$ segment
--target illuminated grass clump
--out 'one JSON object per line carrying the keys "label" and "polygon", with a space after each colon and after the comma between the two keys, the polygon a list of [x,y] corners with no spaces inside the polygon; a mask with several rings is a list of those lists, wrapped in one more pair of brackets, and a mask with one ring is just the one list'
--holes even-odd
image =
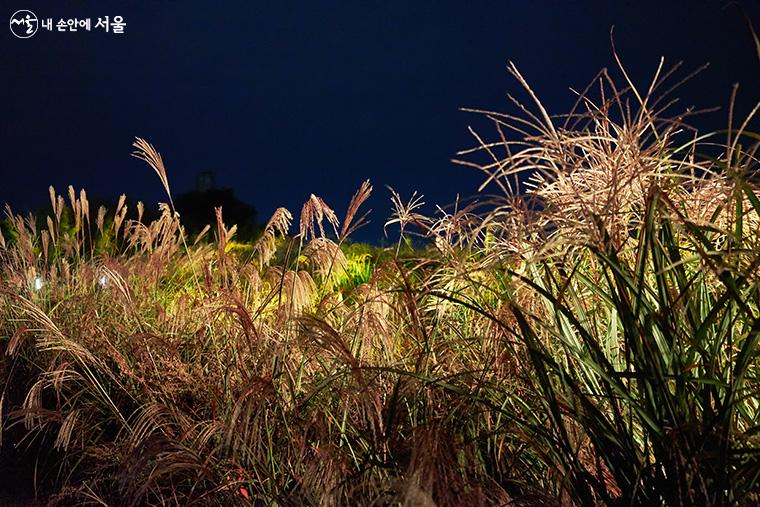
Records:
{"label": "illuminated grass clump", "polygon": [[[25,460],[39,460],[39,494],[64,503],[220,505],[503,505],[507,504],[718,505],[759,503],[760,454],[757,344],[760,337],[760,209],[755,180],[757,141],[742,122],[716,151],[714,135],[698,136],[655,95],[670,75],[658,72],[648,92],[614,85],[605,71],[595,82],[599,97],[584,92],[570,115],[550,118],[515,68],[510,69],[536,104],[521,117],[485,112],[498,134],[461,154],[465,163],[482,169],[501,195],[432,216],[422,215],[416,194],[409,202],[393,194],[394,212],[387,225],[402,230],[397,246],[383,249],[348,243],[351,234],[367,220],[362,208],[373,188],[364,182],[341,216],[315,194],[304,204],[296,232],[290,210],[278,209],[254,244],[234,242],[235,227],[224,224],[223,209],[198,237],[187,238],[173,206],[164,162],[153,146],[138,138],[135,153],[157,172],[170,200],[149,223],[139,202],[133,214],[123,195],[115,210],[90,209],[86,192],[50,193],[52,212],[40,222],[9,213],[4,236],[0,236],[0,340],[4,446],[26,447]],[[410,233],[424,237],[427,247],[403,247]]]}

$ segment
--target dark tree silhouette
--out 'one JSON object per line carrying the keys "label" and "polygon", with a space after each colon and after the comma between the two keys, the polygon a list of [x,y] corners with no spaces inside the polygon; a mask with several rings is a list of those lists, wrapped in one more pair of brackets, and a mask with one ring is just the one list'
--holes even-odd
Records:
{"label": "dark tree silhouette", "polygon": [[189,234],[199,233],[205,225],[209,224],[213,227],[216,222],[214,207],[221,207],[225,224],[230,227],[235,223],[238,227],[237,238],[245,240],[252,239],[257,233],[259,228],[257,222],[257,211],[253,206],[237,198],[232,189],[220,189],[213,188],[202,191],[197,190],[179,195],[174,200],[175,207],[180,214],[180,219]]}

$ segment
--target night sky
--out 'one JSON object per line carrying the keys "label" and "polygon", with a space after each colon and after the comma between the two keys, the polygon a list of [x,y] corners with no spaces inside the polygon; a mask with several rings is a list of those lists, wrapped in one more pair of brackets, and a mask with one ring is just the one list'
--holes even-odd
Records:
{"label": "night sky", "polygon": [[[663,55],[670,64],[684,59],[686,72],[710,61],[711,67],[682,89],[683,105],[726,106],[733,82],[740,82],[738,113],[746,113],[759,97],[760,65],[741,7],[760,29],[760,1],[515,1],[251,2],[150,1],[142,2],[2,0],[4,23],[0,61],[2,104],[0,204],[6,202],[21,210],[46,203],[48,184],[63,192],[69,184],[86,188],[91,198],[116,198],[120,193],[150,203],[165,200],[159,178],[143,163],[129,156],[134,136],[146,137],[163,154],[174,193],[193,190],[198,171],[214,171],[217,186],[231,187],[266,220],[277,206],[286,206],[296,215],[311,192],[321,196],[342,216],[348,200],[363,179],[370,178],[374,186],[372,225],[360,238],[379,238],[390,209],[386,184],[409,196],[415,189],[425,194],[427,204],[448,204],[458,195],[472,195],[483,178],[477,171],[450,163],[458,150],[474,144],[466,129],[471,124],[490,136],[489,124],[458,109],[462,106],[508,111],[506,93],[520,94],[517,83],[506,73],[507,61],[514,60],[552,114],[566,112],[575,99],[568,88],[582,89],[603,66],[613,67],[609,30],[613,24],[617,49],[632,75],[643,88]],[[123,16],[127,24],[122,36],[94,30],[73,33],[39,30],[32,39],[15,39],[8,28],[12,12],[29,8],[40,18]],[[726,126],[726,109],[705,120],[714,130]]]}

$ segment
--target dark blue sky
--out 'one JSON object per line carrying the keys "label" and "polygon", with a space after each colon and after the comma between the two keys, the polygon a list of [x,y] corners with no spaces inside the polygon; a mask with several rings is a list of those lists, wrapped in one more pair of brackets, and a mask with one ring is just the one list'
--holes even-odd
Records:
{"label": "dark blue sky", "polygon": [[[278,205],[297,213],[310,193],[319,194],[341,215],[351,195],[365,177],[374,183],[372,226],[363,236],[378,236],[390,209],[386,184],[406,195],[418,189],[429,203],[449,204],[457,194],[472,195],[483,178],[476,171],[451,164],[456,151],[473,144],[466,127],[471,124],[490,134],[489,126],[458,107],[507,110],[506,92],[520,92],[505,70],[508,59],[515,62],[553,114],[566,112],[573,99],[568,87],[583,88],[602,66],[614,66],[609,41],[609,29],[614,23],[617,48],[635,79],[650,77],[662,54],[672,63],[683,59],[688,70],[710,61],[711,67],[682,90],[683,105],[726,105],[732,82],[740,81],[740,112],[757,100],[760,65],[738,4],[721,1],[466,1],[298,2],[102,1],[50,2],[3,0],[1,14],[7,20],[16,9],[31,9],[41,18],[123,16],[127,23],[125,34],[39,32],[29,40],[15,39],[4,23],[0,68],[2,83],[0,201],[22,208],[46,202],[48,185],[85,187],[90,195],[110,198],[122,193],[150,204],[163,199],[161,184],[147,166],[129,156],[134,135],[145,137],[163,154],[174,193],[191,190],[198,171],[214,170],[218,186],[233,186],[240,197],[256,206],[264,221]],[[760,28],[760,1],[739,2]],[[714,130],[725,126],[725,111],[712,117]]]}

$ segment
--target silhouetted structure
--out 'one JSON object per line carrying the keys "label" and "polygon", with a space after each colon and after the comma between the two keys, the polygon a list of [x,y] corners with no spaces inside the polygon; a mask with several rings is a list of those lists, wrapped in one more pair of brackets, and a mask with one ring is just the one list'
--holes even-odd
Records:
{"label": "silhouetted structure", "polygon": [[214,180],[213,173],[209,171],[200,172],[196,178],[196,191],[201,192],[206,192],[214,189]]}

